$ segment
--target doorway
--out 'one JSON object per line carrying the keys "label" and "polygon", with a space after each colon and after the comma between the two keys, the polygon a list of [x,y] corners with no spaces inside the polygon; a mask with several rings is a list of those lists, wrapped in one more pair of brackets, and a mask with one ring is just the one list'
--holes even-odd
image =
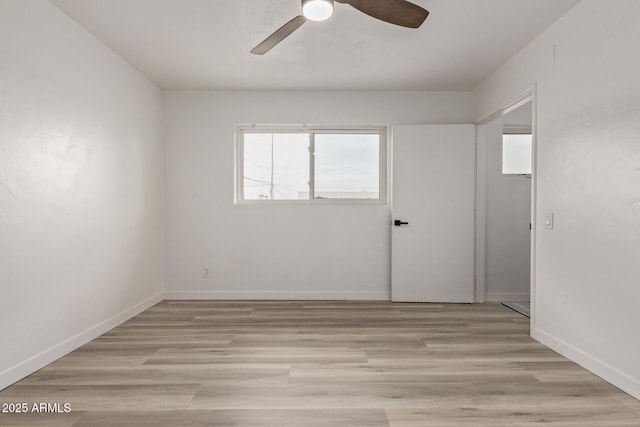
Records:
{"label": "doorway", "polygon": [[484,287],[482,296],[484,300],[504,303],[529,317],[531,296],[532,236],[533,152],[533,101],[528,99],[514,107],[506,110],[481,126],[479,130],[482,134],[483,167],[481,179],[483,188],[480,196],[484,205],[482,254]]}

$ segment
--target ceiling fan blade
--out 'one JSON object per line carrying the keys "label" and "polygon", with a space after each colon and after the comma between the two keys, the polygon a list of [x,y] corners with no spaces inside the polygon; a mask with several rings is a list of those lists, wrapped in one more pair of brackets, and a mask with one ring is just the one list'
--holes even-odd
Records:
{"label": "ceiling fan blade", "polygon": [[429,14],[427,10],[415,4],[405,0],[334,0],[340,3],[345,3],[370,16],[386,22],[409,28],[417,28],[421,26]]}
{"label": "ceiling fan blade", "polygon": [[254,48],[251,52],[252,54],[263,55],[274,47],[303,25],[308,20],[303,15],[299,15],[281,27]]}

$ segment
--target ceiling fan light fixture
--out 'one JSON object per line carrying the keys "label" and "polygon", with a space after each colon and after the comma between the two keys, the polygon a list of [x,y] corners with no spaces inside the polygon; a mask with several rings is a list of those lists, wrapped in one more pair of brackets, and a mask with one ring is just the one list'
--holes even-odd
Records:
{"label": "ceiling fan light fixture", "polygon": [[333,14],[334,6],[334,0],[302,0],[302,5],[303,15],[308,19],[314,21],[323,21],[329,18]]}
{"label": "ceiling fan light fixture", "polygon": [[[430,13],[427,10],[408,0],[337,0],[338,3],[346,4],[371,17],[382,21],[408,28],[419,28]],[[301,0],[303,14],[296,16],[278,29],[249,52],[256,55],[262,55],[269,51],[297,30],[308,21],[322,21],[328,19],[333,13],[335,0]]]}

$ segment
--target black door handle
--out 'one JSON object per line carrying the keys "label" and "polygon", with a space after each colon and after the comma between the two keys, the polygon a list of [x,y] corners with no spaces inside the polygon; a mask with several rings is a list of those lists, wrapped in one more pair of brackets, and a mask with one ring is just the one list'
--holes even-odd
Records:
{"label": "black door handle", "polygon": [[400,220],[395,220],[394,223],[395,226],[399,227],[403,225],[407,225],[409,224],[408,222],[404,222]]}

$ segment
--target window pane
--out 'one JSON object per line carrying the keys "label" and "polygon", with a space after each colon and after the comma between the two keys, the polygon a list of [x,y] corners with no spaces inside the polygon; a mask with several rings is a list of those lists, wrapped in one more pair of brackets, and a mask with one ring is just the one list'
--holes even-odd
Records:
{"label": "window pane", "polygon": [[380,136],[376,134],[327,134],[321,133],[315,135],[315,198],[342,199],[378,199],[380,194],[379,183],[379,152]]}
{"label": "window pane", "polygon": [[245,133],[244,138],[244,200],[290,200],[307,199],[309,191],[308,183],[309,179],[309,134],[285,133],[280,134],[264,133]]}
{"label": "window pane", "polygon": [[502,174],[531,174],[532,168],[532,135],[528,134],[503,134],[503,155]]}

